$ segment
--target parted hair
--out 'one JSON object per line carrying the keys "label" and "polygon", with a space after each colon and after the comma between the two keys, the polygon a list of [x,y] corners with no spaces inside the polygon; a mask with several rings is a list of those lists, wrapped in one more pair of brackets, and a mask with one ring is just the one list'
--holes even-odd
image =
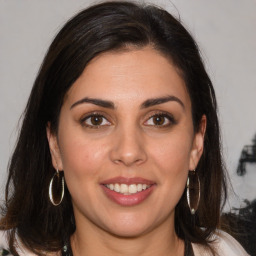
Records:
{"label": "parted hair", "polygon": [[2,206],[2,218],[0,222],[0,229],[8,231],[9,244],[11,252],[16,255],[15,245],[17,236],[27,248],[38,255],[60,250],[76,229],[71,197],[66,186],[63,202],[57,207],[52,205],[48,196],[49,183],[55,172],[52,163],[46,132],[47,123],[51,123],[51,131],[57,135],[60,110],[67,92],[92,59],[104,52],[126,50],[132,47],[142,48],[148,45],[171,60],[184,80],[191,100],[193,123],[195,132],[199,129],[202,116],[206,115],[207,123],[204,145],[204,151],[197,167],[197,171],[201,185],[201,195],[199,207],[195,215],[191,215],[186,200],[186,188],[175,210],[175,229],[178,236],[183,239],[210,247],[211,235],[219,227],[220,213],[226,198],[226,187],[225,170],[222,159],[219,127],[215,94],[212,83],[206,71],[197,45],[192,37],[179,20],[166,11],[156,6],[125,1],[102,2],[83,10],[67,22],[56,36],[49,48],[36,78],[22,118],[22,123],[14,152],[9,163],[5,202]]}

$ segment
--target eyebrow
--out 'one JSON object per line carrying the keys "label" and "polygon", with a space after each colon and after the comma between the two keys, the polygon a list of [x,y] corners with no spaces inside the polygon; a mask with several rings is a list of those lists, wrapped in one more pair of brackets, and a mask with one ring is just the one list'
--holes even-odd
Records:
{"label": "eyebrow", "polygon": [[[178,97],[174,96],[167,96],[165,97],[155,98],[149,99],[142,103],[141,106],[142,109],[157,105],[159,105],[170,101],[174,101],[178,103],[182,106],[183,110],[185,108],[184,104]],[[88,103],[96,105],[102,107],[111,109],[115,109],[115,106],[113,102],[111,101],[94,98],[93,98],[86,97],[78,101],[71,105],[70,109],[74,108],[76,106],[81,104]]]}
{"label": "eyebrow", "polygon": [[71,109],[78,105],[85,103],[89,103],[99,106],[106,108],[113,109],[115,108],[114,103],[110,101],[99,99],[86,97],[78,101],[71,105],[70,109]]}
{"label": "eyebrow", "polygon": [[184,104],[178,97],[174,96],[171,95],[171,96],[162,97],[158,98],[154,98],[146,100],[143,104],[142,102],[141,108],[146,108],[157,105],[165,103],[170,101],[174,101],[180,104],[184,110],[185,106]]}

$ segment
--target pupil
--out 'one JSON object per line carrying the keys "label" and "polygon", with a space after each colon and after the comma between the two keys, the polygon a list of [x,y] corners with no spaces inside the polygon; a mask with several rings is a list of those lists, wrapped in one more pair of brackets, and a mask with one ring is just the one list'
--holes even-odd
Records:
{"label": "pupil", "polygon": [[156,125],[162,125],[164,122],[164,117],[160,116],[156,116],[154,119],[155,126]]}
{"label": "pupil", "polygon": [[100,125],[102,122],[102,117],[98,116],[94,116],[93,118],[92,116],[91,123],[94,125]]}

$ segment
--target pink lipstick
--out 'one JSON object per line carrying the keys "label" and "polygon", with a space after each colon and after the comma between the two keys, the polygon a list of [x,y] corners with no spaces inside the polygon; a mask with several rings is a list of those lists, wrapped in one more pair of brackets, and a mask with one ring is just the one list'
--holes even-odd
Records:
{"label": "pink lipstick", "polygon": [[116,203],[123,206],[132,206],[137,205],[141,203],[147,199],[153,191],[156,186],[156,183],[152,181],[143,178],[137,177],[133,178],[119,177],[114,177],[116,178],[109,179],[102,182],[101,183],[102,188],[107,197]]}

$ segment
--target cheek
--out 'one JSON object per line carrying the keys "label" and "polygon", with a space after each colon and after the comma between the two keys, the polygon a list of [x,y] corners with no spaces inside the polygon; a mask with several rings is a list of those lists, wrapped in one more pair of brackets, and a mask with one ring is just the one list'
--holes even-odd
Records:
{"label": "cheek", "polygon": [[78,178],[82,178],[82,176],[86,176],[86,178],[96,175],[99,170],[100,166],[104,165],[104,159],[106,159],[107,149],[104,143],[98,143],[94,141],[93,142],[83,134],[81,134],[77,133],[72,133],[72,137],[67,134],[63,134],[60,146],[61,157],[65,174],[68,175],[69,173],[73,175],[78,176]]}
{"label": "cheek", "polygon": [[[83,207],[85,200],[88,205],[93,205],[93,201],[95,197],[95,188],[97,188],[98,183],[102,174],[102,169],[105,165],[106,154],[106,149],[103,144],[98,143],[91,143],[89,139],[87,139],[84,141],[80,138],[72,137],[67,140],[63,139],[61,146],[62,152],[61,150],[64,171],[65,179],[67,186],[72,197],[73,201],[77,208]],[[83,211],[87,211],[89,209],[83,208],[82,212]]]}
{"label": "cheek", "polygon": [[151,159],[150,166],[153,166],[154,171],[158,184],[159,192],[162,196],[158,196],[157,200],[159,204],[161,209],[161,213],[159,215],[168,213],[172,212],[175,207],[179,201],[183,193],[186,186],[188,171],[190,155],[191,145],[191,134],[187,133],[178,134],[178,133],[168,134],[171,136],[167,136],[158,144],[154,143],[157,147],[151,144],[150,159]]}
{"label": "cheek", "polygon": [[159,158],[157,159],[156,164],[159,169],[159,181],[162,186],[165,196],[171,202],[173,208],[177,204],[185,188],[186,183],[187,179],[188,169],[188,152],[185,152],[184,148],[178,147],[179,146],[173,147],[167,145],[163,145],[161,152],[163,154],[159,154]]}
{"label": "cheek", "polygon": [[152,147],[151,155],[154,160],[160,168],[162,170],[168,174],[175,173],[179,174],[178,173],[182,171],[188,171],[189,167],[190,154],[191,150],[191,144],[190,141],[192,140],[183,134],[179,136],[172,136],[168,137],[164,140],[162,142],[158,147]]}
{"label": "cheek", "polygon": [[[190,154],[191,148],[191,142],[192,138],[191,133],[182,132],[172,133],[161,142],[158,147],[155,147],[151,154],[153,161],[152,165],[156,167],[157,172],[157,176],[159,184],[162,189],[163,193],[163,199],[164,203],[170,207],[173,209],[180,199],[184,191],[186,184],[189,167]],[[164,200],[167,200],[167,204]]]}

